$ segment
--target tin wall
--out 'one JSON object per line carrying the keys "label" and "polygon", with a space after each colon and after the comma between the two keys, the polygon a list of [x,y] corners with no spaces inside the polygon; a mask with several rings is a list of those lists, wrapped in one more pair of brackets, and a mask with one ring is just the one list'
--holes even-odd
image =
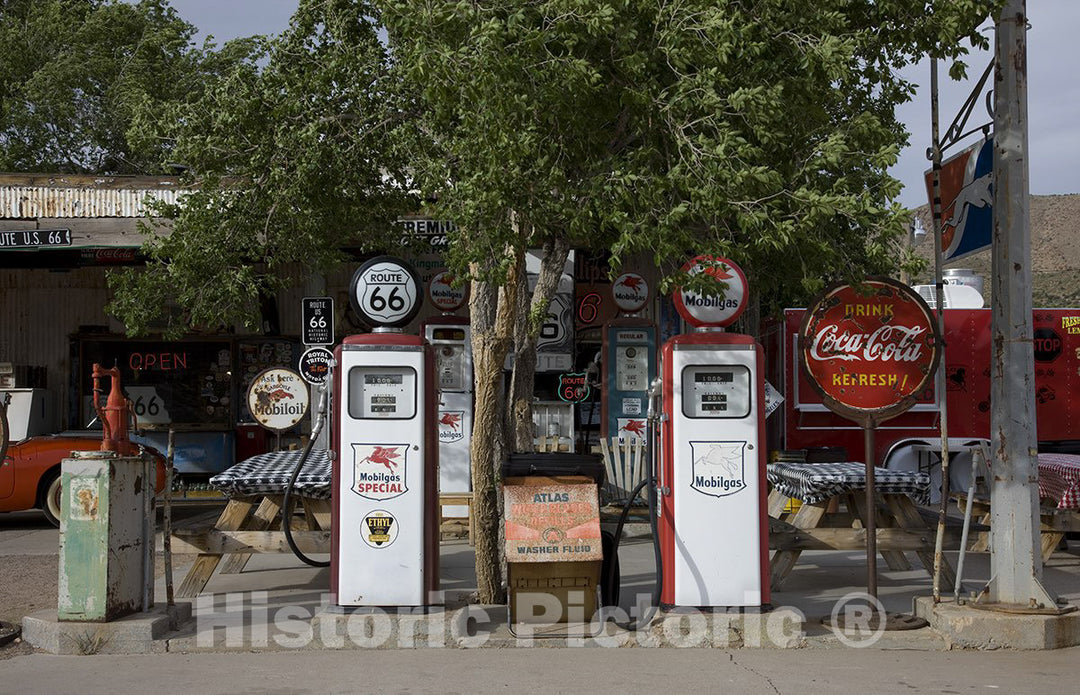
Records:
{"label": "tin wall", "polygon": [[0,361],[47,368],[47,388],[52,399],[53,425],[55,429],[63,429],[62,415],[65,411],[69,390],[70,358],[69,337],[83,326],[101,326],[113,331],[121,331],[121,326],[104,315],[103,307],[109,298],[104,268],[80,268],[62,272],[36,269],[0,269]]}
{"label": "tin wall", "polygon": [[139,218],[147,213],[146,202],[149,197],[168,203],[175,203],[180,192],[174,189],[68,187],[0,185],[0,218],[15,219],[54,218]]}

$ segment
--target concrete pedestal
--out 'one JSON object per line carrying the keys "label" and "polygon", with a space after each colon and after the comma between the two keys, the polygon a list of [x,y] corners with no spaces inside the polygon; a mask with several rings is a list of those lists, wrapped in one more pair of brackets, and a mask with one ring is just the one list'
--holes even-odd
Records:
{"label": "concrete pedestal", "polygon": [[1022,614],[999,612],[946,602],[934,605],[932,597],[926,596],[914,599],[915,614],[928,621],[933,629],[944,636],[952,646],[976,649],[996,649],[1041,650],[1062,648],[1080,645],[1080,610],[1060,615]]}

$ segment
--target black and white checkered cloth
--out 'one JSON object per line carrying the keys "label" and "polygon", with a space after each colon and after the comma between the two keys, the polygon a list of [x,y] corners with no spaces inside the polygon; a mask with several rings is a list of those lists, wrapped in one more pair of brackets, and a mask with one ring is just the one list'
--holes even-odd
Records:
{"label": "black and white checkered cloth", "polygon": [[[799,499],[807,503],[817,503],[854,490],[864,490],[866,485],[865,464],[856,462],[814,464],[794,463],[777,463],[768,465],[767,479],[777,490],[786,496]],[[896,471],[875,467],[875,490],[882,494],[907,494],[918,504],[929,505],[930,476],[926,473],[911,471]]]}
{"label": "black and white checkered cloth", "polygon": [[[283,495],[289,480],[302,455],[303,451],[284,451],[256,455],[241,462],[210,479],[210,484],[221,490],[230,497],[238,497],[256,495]],[[331,498],[332,466],[326,449],[313,449],[304,465],[294,487],[294,495],[319,499]]]}

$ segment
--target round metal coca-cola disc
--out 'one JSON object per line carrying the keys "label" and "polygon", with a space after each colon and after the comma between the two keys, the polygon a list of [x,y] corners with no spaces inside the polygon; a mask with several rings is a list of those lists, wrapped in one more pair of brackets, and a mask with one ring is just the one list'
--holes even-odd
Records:
{"label": "round metal coca-cola disc", "polygon": [[941,341],[934,315],[924,300],[908,286],[891,279],[874,277],[859,285],[834,284],[815,300],[804,316],[799,335],[799,361],[801,371],[829,409],[866,427],[874,425],[908,410],[930,384],[938,364]]}

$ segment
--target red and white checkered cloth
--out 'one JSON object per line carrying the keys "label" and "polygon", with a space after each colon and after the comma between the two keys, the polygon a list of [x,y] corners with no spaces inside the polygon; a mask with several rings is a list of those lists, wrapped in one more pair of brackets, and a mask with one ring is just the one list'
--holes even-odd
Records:
{"label": "red and white checkered cloth", "polygon": [[1045,454],[1038,454],[1038,477],[1039,497],[1043,499],[1047,498],[1057,501],[1059,509],[1080,509],[1080,456],[1061,454]]}

